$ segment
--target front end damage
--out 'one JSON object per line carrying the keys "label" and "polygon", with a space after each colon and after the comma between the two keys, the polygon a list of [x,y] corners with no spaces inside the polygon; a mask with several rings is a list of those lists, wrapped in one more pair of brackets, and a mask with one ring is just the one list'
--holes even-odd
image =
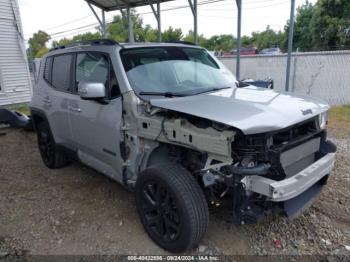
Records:
{"label": "front end damage", "polygon": [[272,212],[294,217],[309,207],[326,182],[334,164],[336,147],[326,137],[326,131],[320,127],[319,118],[315,117],[282,130],[254,135],[245,135],[239,130],[232,127],[186,114],[151,106],[149,103],[140,100],[131,92],[124,96],[124,103],[123,126],[124,140],[121,145],[123,151],[124,165],[123,182],[130,187],[135,183],[138,173],[150,166],[164,162],[173,161],[179,162],[195,176],[206,194],[209,203],[215,206],[219,206],[228,203],[233,209],[233,220],[236,225],[258,222],[266,213]]}
{"label": "front end damage", "polygon": [[[325,184],[334,165],[336,146],[326,138],[326,131],[320,128],[318,124],[318,118],[315,117],[304,122],[277,132],[246,136],[238,135],[232,145],[232,157],[235,164],[223,167],[214,173],[220,172],[223,176],[231,178],[225,182],[231,189],[233,204],[234,223],[238,225],[248,223],[255,223],[268,212],[278,213],[293,218],[300,214],[311,205]],[[203,178],[207,179],[208,173]]]}

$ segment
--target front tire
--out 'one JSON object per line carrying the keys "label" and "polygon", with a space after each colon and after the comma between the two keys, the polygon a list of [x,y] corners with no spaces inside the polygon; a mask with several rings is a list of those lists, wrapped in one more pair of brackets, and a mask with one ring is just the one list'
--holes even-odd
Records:
{"label": "front tire", "polygon": [[136,205],[142,224],[152,240],[161,247],[166,250],[175,253],[187,251],[194,248],[199,242],[207,229],[209,221],[209,215],[208,206],[202,190],[197,182],[191,174],[180,165],[174,163],[151,167],[141,173],[136,184]]}
{"label": "front tire", "polygon": [[57,146],[52,135],[50,128],[47,122],[43,121],[38,124],[37,129],[37,133],[38,145],[41,156],[44,163],[48,168],[53,169],[61,168],[65,166],[69,163],[69,161],[65,155],[57,149]]}

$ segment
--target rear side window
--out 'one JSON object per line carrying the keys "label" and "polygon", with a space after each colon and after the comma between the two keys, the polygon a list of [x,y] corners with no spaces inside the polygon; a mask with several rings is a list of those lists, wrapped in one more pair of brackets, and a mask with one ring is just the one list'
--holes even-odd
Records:
{"label": "rear side window", "polygon": [[51,84],[51,78],[52,60],[53,60],[52,57],[47,57],[49,58],[46,58],[44,69],[44,76],[43,76],[46,81]]}
{"label": "rear side window", "polygon": [[71,72],[71,68],[73,56],[69,54],[70,55],[62,55],[56,56],[53,58],[52,69],[52,84],[55,89],[62,91],[70,91],[71,82],[72,76]]}

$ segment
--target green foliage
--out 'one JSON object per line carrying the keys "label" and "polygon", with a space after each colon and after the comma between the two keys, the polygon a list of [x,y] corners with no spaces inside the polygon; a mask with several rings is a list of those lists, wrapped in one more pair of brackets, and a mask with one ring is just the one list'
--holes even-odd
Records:
{"label": "green foliage", "polygon": [[[202,35],[198,35],[198,44],[203,47],[208,48],[208,44],[207,46],[208,41],[204,36],[204,35],[200,34]],[[183,39],[185,41],[193,43],[195,42],[194,38],[194,34],[192,30],[191,29],[188,33]]]}
{"label": "green foliage", "polygon": [[93,32],[88,32],[86,33],[77,35],[70,39],[66,38],[63,38],[58,41],[53,41],[52,43],[52,47],[65,46],[70,44],[74,42],[79,42],[91,40],[98,39],[102,37],[100,33],[99,32],[91,33]]}
{"label": "green foliage", "polygon": [[182,40],[183,36],[182,31],[180,28],[176,29],[174,29],[170,26],[168,29],[162,32],[162,41],[167,42],[178,41]]}
{"label": "green foliage", "polygon": [[29,42],[29,47],[32,58],[41,57],[48,51],[46,47],[46,43],[50,40],[50,36],[45,32],[40,30],[38,32],[33,34],[33,36],[29,39],[28,44]]}
{"label": "green foliage", "polygon": [[234,36],[225,34],[220,34],[222,35],[215,35],[211,37],[208,39],[206,44],[205,47],[210,50],[225,51],[230,51],[235,48],[236,48],[236,39]]}
{"label": "green foliage", "polygon": [[261,32],[253,32],[252,35],[252,43],[260,50],[266,48],[268,48],[274,46],[280,46],[280,47],[284,44],[285,34],[284,32],[279,31],[277,32],[271,29],[268,25],[265,30]]}
{"label": "green foliage", "polygon": [[[134,39],[138,42],[149,41],[153,41],[157,38],[156,34],[156,30],[152,29],[149,25],[144,26],[142,18],[138,15],[133,8],[131,11],[131,17],[133,24]],[[126,18],[119,15],[113,17],[113,21],[107,26],[107,30],[109,37],[119,42],[124,42],[128,41],[128,23]]]}
{"label": "green foliage", "polygon": [[[297,12],[296,19],[294,27],[294,49],[299,48],[301,52],[302,51],[308,51],[313,49],[312,40],[312,36],[310,28],[310,24],[313,16],[314,11],[314,7],[311,3],[307,2],[301,6],[297,8]],[[286,34],[288,34],[289,26],[287,26],[286,29]]]}
{"label": "green foliage", "polygon": [[49,49],[46,47],[41,48],[38,52],[37,52],[35,57],[37,58],[41,58],[49,52]]}
{"label": "green foliage", "polygon": [[338,47],[345,46],[350,47],[349,41],[346,37],[345,33],[345,29],[350,27],[350,0],[319,0],[314,7],[314,11],[310,25],[310,30],[312,37],[312,44],[314,48],[318,50],[327,49],[334,49]]}
{"label": "green foliage", "polygon": [[87,33],[81,34],[74,36],[72,40],[73,40],[73,42],[83,41],[87,41],[97,39],[103,38],[102,37],[101,33],[97,32],[94,33],[88,32]]}

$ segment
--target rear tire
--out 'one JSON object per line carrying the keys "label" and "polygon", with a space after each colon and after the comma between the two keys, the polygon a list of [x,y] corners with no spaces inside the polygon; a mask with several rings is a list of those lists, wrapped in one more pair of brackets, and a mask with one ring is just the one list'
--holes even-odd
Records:
{"label": "rear tire", "polygon": [[209,215],[208,206],[202,190],[197,182],[191,174],[184,168],[177,164],[172,163],[159,166],[150,167],[142,172],[139,177],[136,184],[136,205],[142,224],[152,240],[161,247],[166,250],[175,253],[187,251],[194,248],[199,242],[205,233],[207,229],[209,221]]}
{"label": "rear tire", "polygon": [[38,145],[41,156],[44,163],[48,168],[53,169],[61,168],[67,165],[69,162],[68,158],[61,152],[57,149],[57,146],[52,135],[50,128],[47,122],[43,121],[44,122],[40,122],[37,126],[37,133]]}

